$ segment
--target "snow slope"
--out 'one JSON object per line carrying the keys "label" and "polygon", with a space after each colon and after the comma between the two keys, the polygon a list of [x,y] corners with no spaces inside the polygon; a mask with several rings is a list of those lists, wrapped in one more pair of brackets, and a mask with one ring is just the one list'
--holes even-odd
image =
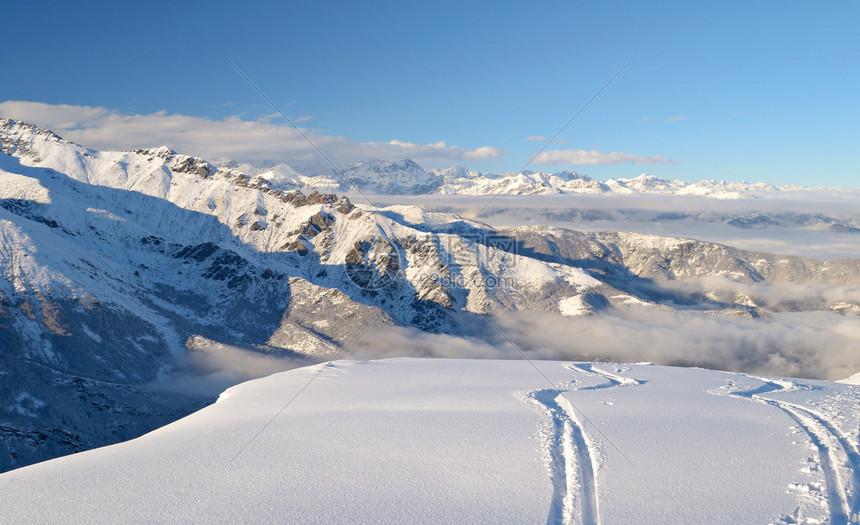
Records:
{"label": "snow slope", "polygon": [[840,381],[839,382],[847,384],[858,385],[860,385],[860,373],[856,373],[858,374],[853,374],[853,375]]}
{"label": "snow slope", "polygon": [[860,388],[831,382],[776,379],[695,369],[601,363],[537,362],[513,361],[408,359],[363,362],[343,361],[294,370],[236,386],[225,392],[216,404],[133,441],[53,460],[0,475],[0,499],[6,523],[159,522],[239,523],[791,523],[854,523],[860,510],[860,460],[857,453]]}

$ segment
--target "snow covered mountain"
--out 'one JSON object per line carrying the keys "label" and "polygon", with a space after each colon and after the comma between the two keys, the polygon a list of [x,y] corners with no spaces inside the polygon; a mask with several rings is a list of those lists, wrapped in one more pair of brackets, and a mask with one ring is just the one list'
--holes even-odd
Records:
{"label": "snow covered mountain", "polygon": [[439,184],[438,178],[422,169],[418,164],[411,160],[406,159],[399,161],[385,161],[357,162],[341,170],[342,178],[346,179],[349,184],[378,193],[386,194],[411,193],[430,193],[436,190]]}
{"label": "snow covered mountain", "polygon": [[[412,206],[358,207],[342,196],[289,189],[306,182],[285,167],[249,174],[236,167],[223,167],[161,147],[119,152],[98,152],[66,141],[49,131],[18,121],[1,119],[0,132],[0,408],[0,470],[137,436],[211,402],[205,393],[171,385],[170,378],[220,356],[226,346],[257,356],[319,359],[335,355],[366,329],[392,327],[423,335],[434,334],[480,338],[485,314],[547,315],[560,326],[568,319],[596,317],[608,312],[692,311],[710,315],[765,319],[782,312],[823,312],[849,319],[860,313],[860,299],[849,286],[860,285],[860,265],[857,260],[829,261],[769,255],[690,240],[629,233],[582,233],[557,228],[531,227],[495,230],[483,223]],[[353,166],[352,177],[387,192],[433,181],[410,163],[370,163]],[[849,356],[844,362],[791,369],[823,377],[845,377],[860,368]],[[766,285],[788,286],[798,281],[819,287],[801,297],[770,293]],[[545,352],[547,342],[520,341],[526,351]],[[672,358],[669,362],[712,364],[708,357]],[[594,183],[569,172],[561,178],[573,185]],[[592,355],[582,348],[551,355]]]}
{"label": "snow covered mountain", "polygon": [[559,193],[579,193],[598,194],[610,191],[607,185],[596,181],[584,175],[569,171],[552,174],[525,171],[517,174],[491,175],[487,174],[481,176],[456,178],[445,176],[445,183],[436,192],[445,194],[486,195],[504,194],[509,195],[537,195]]}
{"label": "snow covered mountain", "polygon": [[214,405],[138,439],[0,474],[0,498],[6,523],[92,523],[149,521],[163,523],[512,523],[708,523],[857,523],[860,516],[860,467],[858,449],[860,421],[860,387],[822,381],[796,380],[661,366],[542,361],[532,366],[523,360],[397,359],[365,362],[344,361],[295,370],[239,385],[225,392]]}
{"label": "snow covered mountain", "polygon": [[439,178],[427,172],[412,160],[407,159],[399,161],[377,160],[358,162],[344,167],[333,174],[330,167],[309,167],[304,175],[285,164],[280,164],[270,168],[262,169],[234,164],[228,165],[241,168],[268,181],[280,190],[297,190],[331,192],[337,192],[355,188],[374,193],[395,195],[408,193],[413,194],[431,193],[437,190],[441,182]]}
{"label": "snow covered mountain", "polygon": [[[512,195],[575,194],[621,194],[697,195],[718,199],[729,199],[752,198],[769,193],[807,189],[795,186],[777,186],[761,183],[732,182],[705,180],[695,183],[689,183],[679,180],[669,180],[645,174],[629,179],[609,179],[604,182],[597,181],[585,175],[571,171],[550,173],[528,171],[520,173],[493,174],[461,173],[452,169],[447,170],[430,170],[443,178],[444,182],[435,193],[471,195],[493,195],[497,194]],[[399,193],[425,193],[420,191],[404,192]]]}
{"label": "snow covered mountain", "polygon": [[249,165],[228,164],[223,167],[237,167],[275,183],[278,188],[285,190],[340,192],[356,188],[364,192],[388,195],[419,195],[434,194],[457,195],[498,195],[596,194],[617,195],[643,194],[703,196],[718,199],[736,199],[749,198],[786,191],[809,190],[803,187],[786,185],[778,186],[762,183],[731,182],[706,180],[695,183],[665,179],[645,174],[629,179],[608,179],[604,183],[570,170],[552,173],[526,171],[519,173],[482,173],[459,166],[442,169],[425,170],[412,160],[405,159],[399,161],[377,160],[357,162],[336,171],[329,166],[307,167],[304,174],[284,164],[264,169],[255,168]]}

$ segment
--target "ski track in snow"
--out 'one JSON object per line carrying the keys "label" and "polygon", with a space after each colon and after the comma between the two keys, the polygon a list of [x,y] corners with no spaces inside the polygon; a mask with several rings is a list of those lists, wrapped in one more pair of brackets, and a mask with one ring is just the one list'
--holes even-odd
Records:
{"label": "ski track in snow", "polygon": [[578,371],[602,377],[609,382],[606,383],[582,388],[578,390],[593,390],[620,387],[637,386],[646,383],[647,381],[636,379],[615,374],[596,368],[593,363],[578,363],[565,366],[571,370]]}
{"label": "ski track in snow", "polygon": [[553,490],[551,505],[546,525],[600,524],[595,462],[596,452],[592,447],[570,401],[564,393],[574,390],[591,390],[642,385],[645,381],[618,375],[596,368],[590,362],[564,365],[570,371],[599,376],[608,382],[578,389],[572,389],[575,379],[558,389],[544,389],[531,392],[529,397],[544,408],[552,418],[552,434],[548,443]]}
{"label": "ski track in snow", "polygon": [[[565,390],[555,389],[545,389],[532,392],[529,396],[548,411],[552,418],[553,431],[549,442],[550,464],[553,487],[553,491],[550,509],[547,519],[547,525],[567,525],[575,523],[592,524],[599,524],[595,475],[591,455],[591,451],[582,428],[575,416],[572,408],[564,395]],[[578,492],[581,498],[575,497]],[[577,520],[577,514],[581,519]]]}
{"label": "ski track in snow", "polygon": [[[729,392],[729,395],[772,406],[786,413],[808,436],[818,452],[820,465],[825,477],[827,501],[831,525],[860,524],[860,455],[856,446],[838,427],[834,422],[812,409],[790,402],[764,397],[764,394],[812,389],[812,387],[791,381],[753,376],[746,376],[764,383],[760,387],[750,390]],[[847,475],[840,473],[840,466],[851,472]],[[841,462],[839,456],[845,457]]]}

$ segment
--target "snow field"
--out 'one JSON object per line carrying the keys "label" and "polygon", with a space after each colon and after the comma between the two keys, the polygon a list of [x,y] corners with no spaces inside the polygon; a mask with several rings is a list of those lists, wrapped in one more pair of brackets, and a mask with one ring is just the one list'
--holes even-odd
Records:
{"label": "snow field", "polygon": [[133,441],[46,462],[0,475],[0,500],[9,523],[151,522],[452,523],[776,523],[848,522],[858,513],[857,412],[846,409],[860,399],[856,386],[828,382],[774,379],[696,369],[602,363],[535,362],[541,373],[524,361],[401,358],[368,362],[338,361],[329,366],[280,414],[271,419],[325,364],[294,370],[230,388],[215,405]]}

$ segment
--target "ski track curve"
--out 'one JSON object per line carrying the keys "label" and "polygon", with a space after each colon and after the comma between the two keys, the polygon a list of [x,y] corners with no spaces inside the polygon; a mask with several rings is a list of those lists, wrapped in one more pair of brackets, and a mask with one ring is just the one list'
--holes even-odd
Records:
{"label": "ski track curve", "polygon": [[[746,376],[763,383],[760,387],[750,390],[729,392],[728,395],[772,406],[786,413],[808,436],[818,452],[820,465],[825,477],[827,499],[831,525],[860,524],[860,454],[857,447],[830,419],[810,408],[786,401],[764,397],[765,394],[806,390],[812,388],[792,381],[754,376]],[[843,465],[850,470],[850,475],[844,476],[839,472],[840,461],[837,455],[840,451],[845,456],[847,463]]]}
{"label": "ski track curve", "polygon": [[[571,391],[576,380],[574,379],[561,388],[536,390],[528,394],[530,398],[548,412],[552,420],[552,435],[549,441],[550,465],[553,491],[550,510],[547,519],[547,525],[566,525],[577,523],[596,525],[600,523],[596,470],[594,461],[595,453],[572,404],[566,396],[567,392]],[[565,364],[567,370],[603,377],[607,382],[602,384],[578,389],[583,390],[592,390],[641,385],[647,381],[625,377],[596,368],[590,363]]]}
{"label": "ski track curve", "polygon": [[599,376],[609,381],[603,384],[580,388],[579,390],[593,390],[620,387],[638,386],[647,383],[647,381],[614,374],[595,367],[593,363],[573,363],[565,366],[571,370]]}

